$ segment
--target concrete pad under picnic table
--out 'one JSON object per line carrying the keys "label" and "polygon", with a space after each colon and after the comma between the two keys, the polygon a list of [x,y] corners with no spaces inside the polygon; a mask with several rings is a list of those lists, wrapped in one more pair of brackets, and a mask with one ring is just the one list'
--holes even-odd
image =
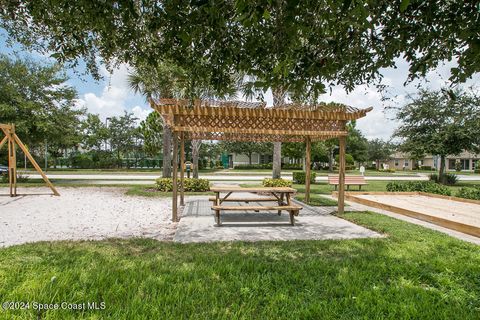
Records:
{"label": "concrete pad under picnic table", "polygon": [[[214,214],[211,208],[211,203],[206,199],[191,198],[187,200],[174,238],[175,242],[185,243],[198,242],[233,241],[298,240],[352,239],[359,238],[383,237],[378,233],[345,220],[331,215],[337,207],[311,207],[299,202],[303,207],[298,217],[295,217],[295,226],[289,224],[289,214],[283,211],[280,217],[276,212],[262,212],[240,211],[222,212],[221,216],[222,226],[218,227],[215,224]],[[235,203],[231,205],[246,205],[243,203]],[[262,205],[254,202],[249,205]]]}

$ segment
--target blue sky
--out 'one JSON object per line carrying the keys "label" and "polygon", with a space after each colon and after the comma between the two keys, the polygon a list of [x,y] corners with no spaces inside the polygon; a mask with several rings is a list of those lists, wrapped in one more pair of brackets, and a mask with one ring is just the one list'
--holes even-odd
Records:
{"label": "blue sky", "polygon": [[[436,89],[448,85],[449,69],[455,64],[451,63],[443,64],[435,70],[429,72],[425,80],[416,81],[405,87],[404,83],[408,74],[408,64],[401,59],[396,60],[397,69],[393,68],[382,70],[383,82],[388,85],[388,94],[393,98],[386,103],[382,101],[382,94],[373,86],[359,86],[352,92],[347,94],[341,87],[336,87],[330,92],[320,98],[324,101],[333,101],[343,103],[360,108],[373,107],[374,109],[368,115],[357,122],[357,126],[368,139],[379,138],[388,140],[398,124],[392,120],[393,114],[385,110],[385,106],[396,106],[404,104],[407,100],[408,94],[413,94],[417,91],[416,86],[419,82],[429,88]],[[93,80],[89,75],[78,76],[86,70],[81,62],[76,71],[72,70],[67,70],[70,77],[69,84],[75,87],[79,94],[78,105],[86,107],[89,112],[99,114],[102,119],[111,116],[117,116],[123,114],[124,110],[134,113],[139,119],[143,119],[152,111],[143,97],[135,94],[129,89],[127,84],[128,66],[122,65],[111,74],[103,67],[101,71],[104,79],[98,82]],[[45,61],[47,58],[36,53],[22,52],[21,47],[8,48],[5,43],[6,35],[4,31],[0,29],[0,52],[10,54],[14,51],[22,55]],[[464,85],[478,87],[480,77],[477,75]],[[271,92],[266,92],[265,97],[267,104],[272,105]]]}

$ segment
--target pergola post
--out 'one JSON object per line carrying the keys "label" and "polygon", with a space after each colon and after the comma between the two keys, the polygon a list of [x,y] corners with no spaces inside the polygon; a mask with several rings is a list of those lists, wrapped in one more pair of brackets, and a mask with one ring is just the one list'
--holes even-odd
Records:
{"label": "pergola post", "polygon": [[185,153],[184,133],[182,132],[181,131],[180,137],[180,142],[181,140],[180,147],[180,205],[183,206],[185,205],[184,200],[184,173]]}
{"label": "pergola post", "polygon": [[306,142],[305,171],[305,196],[304,201],[307,203],[311,202],[310,201],[310,178],[311,174],[310,170],[311,162],[311,141],[310,137],[306,137]]}
{"label": "pergola post", "polygon": [[178,218],[178,203],[177,194],[178,186],[177,182],[178,178],[178,132],[174,131],[173,134],[173,147],[172,170],[172,188],[173,186],[172,195],[172,222],[176,222]]}
{"label": "pergola post", "polygon": [[346,165],[345,161],[346,143],[346,137],[344,136],[340,136],[339,139],[339,180],[338,203],[338,213],[343,215],[344,211],[345,188],[345,173]]}

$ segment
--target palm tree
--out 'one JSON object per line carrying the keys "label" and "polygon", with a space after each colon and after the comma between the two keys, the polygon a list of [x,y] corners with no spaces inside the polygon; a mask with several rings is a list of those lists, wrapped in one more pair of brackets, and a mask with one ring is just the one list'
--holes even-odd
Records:
{"label": "palm tree", "polygon": [[[181,69],[172,64],[166,63],[160,63],[156,69],[138,68],[128,74],[128,82],[130,87],[134,92],[144,95],[147,100],[151,99],[166,98],[182,98],[185,94],[186,90],[187,76],[185,72]],[[160,116],[163,125],[162,148],[163,158],[162,177],[171,177],[172,143],[172,132]]]}
{"label": "palm tree", "polygon": [[[232,75],[232,81],[233,85],[226,88],[222,91],[215,90],[209,83],[209,79],[199,79],[190,75],[183,69],[171,63],[163,62],[158,65],[156,69],[148,68],[138,68],[129,74],[128,78],[129,86],[134,92],[143,94],[147,100],[152,99],[166,98],[189,99],[204,98],[202,99],[219,98],[231,98],[236,96],[237,91],[241,84],[242,76],[238,75]],[[163,166],[162,173],[163,177],[171,177],[171,166],[166,164],[171,164],[172,155],[172,133],[170,128],[163,121]],[[199,152],[202,140],[191,140],[192,150],[193,177],[198,179],[198,172]]]}

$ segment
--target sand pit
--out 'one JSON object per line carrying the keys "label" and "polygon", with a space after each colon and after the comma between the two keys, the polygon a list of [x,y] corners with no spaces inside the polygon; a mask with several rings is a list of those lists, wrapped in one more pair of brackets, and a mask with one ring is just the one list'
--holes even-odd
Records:
{"label": "sand pit", "polygon": [[171,223],[171,198],[149,198],[134,196],[126,196],[124,188],[88,187],[86,188],[59,188],[60,198],[49,194],[49,190],[45,188],[35,188],[19,189],[19,194],[38,194],[21,196],[12,198],[6,195],[8,191],[5,187],[0,189],[0,247],[30,242],[49,240],[66,240],[99,239],[114,237],[149,237],[161,240],[172,239],[175,229],[175,224]]}
{"label": "sand pit", "polygon": [[402,214],[443,226],[452,229],[480,237],[480,204],[476,203],[471,203],[435,196],[429,196],[425,194],[395,194],[379,193],[377,194],[373,193],[356,194],[350,193],[346,196],[349,200]]}

